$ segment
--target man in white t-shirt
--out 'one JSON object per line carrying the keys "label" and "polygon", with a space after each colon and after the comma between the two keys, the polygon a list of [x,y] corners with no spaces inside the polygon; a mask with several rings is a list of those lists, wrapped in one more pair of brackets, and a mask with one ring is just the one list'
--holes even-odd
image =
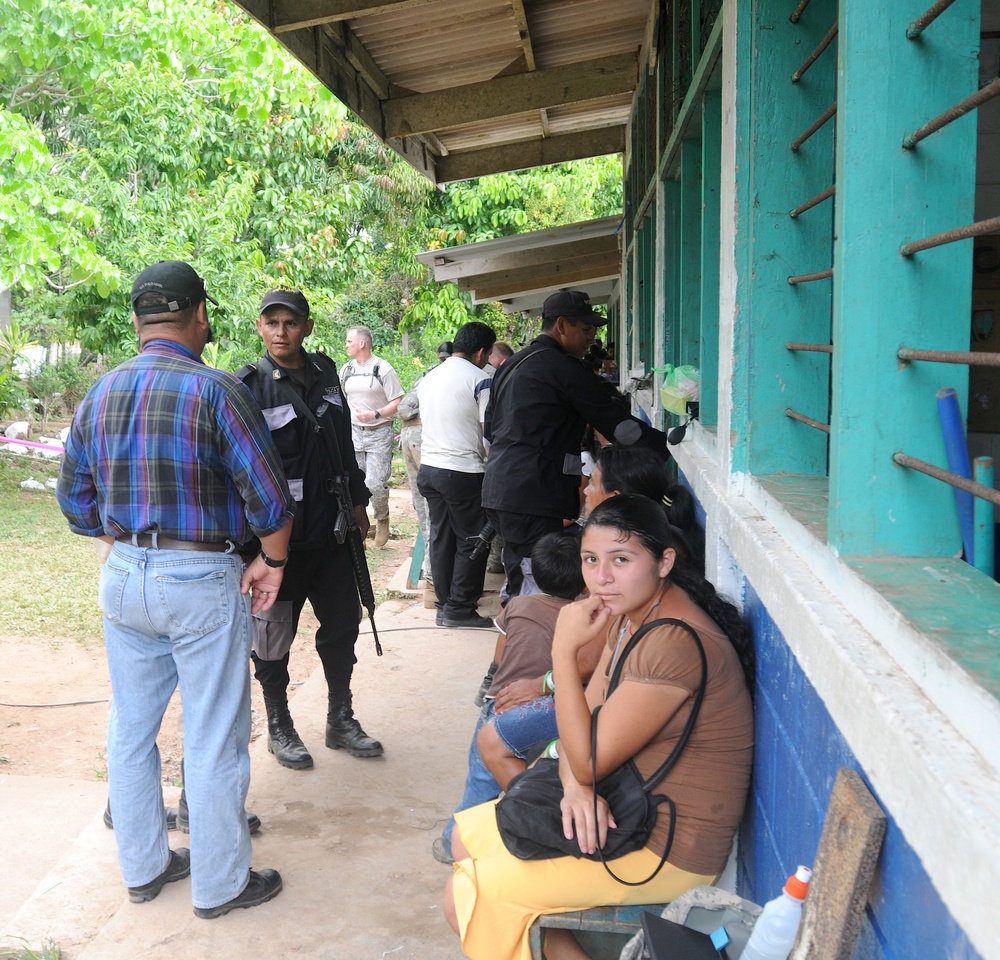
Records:
{"label": "man in white t-shirt", "polygon": [[427,501],[431,528],[430,556],[433,582],[437,599],[437,623],[449,627],[493,628],[492,619],[479,615],[476,606],[483,589],[488,551],[472,558],[487,519],[480,502],[486,455],[482,429],[491,380],[483,370],[497,335],[482,322],[470,322],[461,327],[455,336],[453,354],[424,376],[418,390],[423,434],[418,489]]}
{"label": "man in white t-shirt", "polygon": [[375,524],[375,545],[385,546],[389,536],[388,481],[391,471],[393,432],[393,420],[404,393],[392,365],[372,353],[372,332],[365,326],[349,327],[346,336],[346,350],[349,360],[340,370],[340,379],[351,413],[353,440],[358,465],[365,473],[365,483],[370,492]]}

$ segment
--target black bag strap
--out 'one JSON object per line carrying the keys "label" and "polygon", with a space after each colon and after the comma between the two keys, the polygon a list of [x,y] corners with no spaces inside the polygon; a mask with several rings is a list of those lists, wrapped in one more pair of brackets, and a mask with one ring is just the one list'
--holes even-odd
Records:
{"label": "black bag strap", "polygon": [[[692,637],[698,649],[702,666],[702,676],[694,698],[688,720],[674,748],[664,762],[644,783],[644,792],[649,792],[666,776],[677,762],[691,734],[703,701],[707,684],[708,665],[704,647],[696,631],[684,621],[672,618],[661,618],[642,625],[627,642],[616,662],[611,675],[605,700],[617,688],[627,655],[632,651],[639,641],[653,628],[668,625],[680,626]],[[596,717],[601,707],[597,706],[592,717],[592,727],[596,729]]]}
{"label": "black bag strap", "polygon": [[[514,361],[510,361],[504,364],[502,368],[504,375],[495,389],[491,386],[491,402],[496,403],[496,400],[506,385],[511,379],[515,370],[528,359],[539,354],[545,350],[553,349],[542,344],[535,344],[533,343],[524,349],[524,354]],[[532,350],[531,346],[537,346],[537,349]],[[509,370],[505,369],[510,366]]]}
{"label": "black bag strap", "polygon": [[[688,719],[672,751],[661,765],[648,779],[643,781],[643,793],[648,794],[670,771],[677,763],[692,732],[705,695],[708,670],[707,657],[702,643],[696,631],[684,621],[673,618],[662,618],[642,625],[633,635],[622,650],[612,670],[605,700],[618,686],[626,657],[649,631],[656,627],[667,625],[680,626],[690,634],[698,649],[702,667],[701,679],[693,701]],[[665,794],[654,797],[658,805],[665,802],[668,806],[670,817],[667,840],[659,864],[649,876],[639,881],[628,881],[618,876],[607,863],[599,846],[598,856],[609,875],[623,885],[640,886],[649,882],[659,873],[666,861],[673,843],[676,821],[676,808],[672,799]],[[591,756],[594,816],[597,821],[598,798],[596,762],[597,742],[597,720],[602,705],[598,705],[591,715]],[[633,768],[637,779],[641,779],[635,761],[631,758],[625,762]]]}

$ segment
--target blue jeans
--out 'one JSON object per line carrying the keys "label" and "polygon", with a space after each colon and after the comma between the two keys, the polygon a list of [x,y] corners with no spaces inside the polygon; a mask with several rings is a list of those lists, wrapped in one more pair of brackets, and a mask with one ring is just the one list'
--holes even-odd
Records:
{"label": "blue jeans", "polygon": [[114,813],[119,864],[126,887],[144,886],[165,870],[170,858],[163,805],[160,760],[156,739],[170,697],[180,684],[185,734],[185,790],[189,813],[193,906],[211,908],[238,897],[248,882],[252,850],[244,809],[250,774],[249,752],[250,724],[249,674],[250,620],[248,599],[239,593],[243,564],[238,555],[143,548],[117,542],[102,571],[99,595],[112,690],[107,754],[110,802]]}
{"label": "blue jeans", "polygon": [[[454,813],[497,798],[502,791],[499,784],[485,765],[479,752],[477,740],[480,729],[488,723],[493,723],[498,736],[513,754],[523,759],[532,746],[541,741],[557,738],[553,696],[545,696],[497,715],[493,698],[486,700],[477,721],[469,751],[468,770],[463,796]],[[452,815],[441,834],[449,854],[455,820]]]}

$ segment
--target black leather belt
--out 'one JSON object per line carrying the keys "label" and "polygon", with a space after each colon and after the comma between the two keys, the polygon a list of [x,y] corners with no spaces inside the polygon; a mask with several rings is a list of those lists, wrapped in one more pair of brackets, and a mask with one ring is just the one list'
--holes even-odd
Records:
{"label": "black leather belt", "polygon": [[127,543],[142,547],[150,547],[156,549],[168,549],[204,552],[226,553],[235,552],[237,545],[230,541],[220,542],[191,541],[174,539],[163,535],[146,533],[135,535],[125,535],[117,538],[120,542]]}

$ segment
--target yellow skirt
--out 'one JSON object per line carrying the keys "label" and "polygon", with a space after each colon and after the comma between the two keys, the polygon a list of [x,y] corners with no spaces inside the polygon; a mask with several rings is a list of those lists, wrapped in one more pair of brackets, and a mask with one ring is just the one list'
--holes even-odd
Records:
{"label": "yellow skirt", "polygon": [[[454,898],[464,954],[471,960],[531,960],[529,929],[540,914],[571,912],[596,906],[669,902],[691,887],[713,883],[715,877],[689,873],[667,863],[651,882],[635,888],[615,882],[599,861],[566,857],[550,860],[519,860],[507,851],[496,827],[495,800],[456,814],[458,832],[471,857],[454,863]],[[646,848],[614,860],[612,869],[625,880],[648,876],[660,861],[658,856]]]}

